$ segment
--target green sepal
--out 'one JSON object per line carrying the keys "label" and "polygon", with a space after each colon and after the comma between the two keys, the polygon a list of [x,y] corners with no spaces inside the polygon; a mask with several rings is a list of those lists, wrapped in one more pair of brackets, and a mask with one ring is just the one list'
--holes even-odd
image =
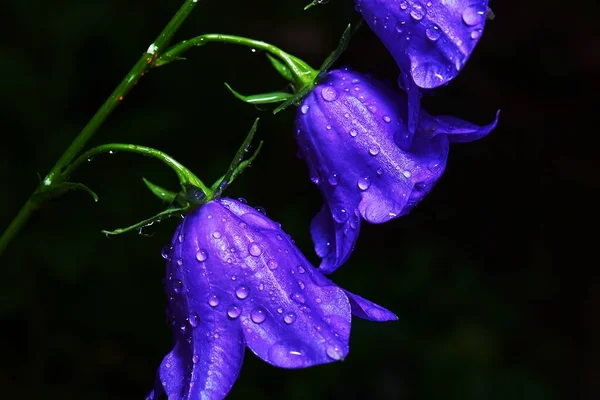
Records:
{"label": "green sepal", "polygon": [[284,110],[292,105],[299,105],[302,101],[313,89],[316,84],[316,80],[312,85],[308,85],[304,87],[298,92],[293,95],[286,101],[273,110],[273,114],[277,114],[279,112]]}
{"label": "green sepal", "polygon": [[45,187],[35,193],[34,198],[34,202],[39,202],[48,197],[55,197],[61,195],[66,192],[70,190],[83,190],[93,197],[94,202],[98,202],[99,199],[96,193],[87,186],[81,183],[67,182],[61,182],[63,183],[52,184],[51,186]]}
{"label": "green sepal", "polygon": [[236,91],[228,84],[224,83],[228,90],[238,99],[247,103],[254,104],[267,104],[286,101],[295,95],[289,93],[283,92],[275,92],[245,96]]}
{"label": "green sepal", "polygon": [[[352,28],[350,23],[347,27],[341,37],[338,45],[334,51],[330,53],[323,63],[319,69],[319,77],[322,77],[335,62],[344,52],[347,48],[352,34]],[[354,31],[358,29],[362,23],[362,19],[361,21]]]}
{"label": "green sepal", "polygon": [[312,2],[308,4],[304,7],[304,11],[305,11],[313,7],[313,6],[326,4],[330,1],[328,0],[313,0]]}
{"label": "green sepal", "polygon": [[266,53],[266,55],[274,68],[282,77],[288,81],[293,82],[294,78],[293,75],[287,66],[279,60],[268,53]]}
{"label": "green sepal", "polygon": [[145,184],[152,193],[165,202],[172,203],[177,198],[177,193],[167,190],[159,186],[152,183],[145,178],[142,178]]}
{"label": "green sepal", "polygon": [[[251,142],[257,129],[259,118],[256,118],[249,132],[244,141],[236,153],[225,175],[212,185],[214,188],[216,184],[216,189],[210,189],[214,191],[214,198],[219,198],[222,192],[232,183],[236,176],[238,176],[241,171],[239,171],[239,166],[242,165],[245,154],[248,150]],[[249,160],[253,160],[256,156],[261,145]]]}
{"label": "green sepal", "polygon": [[181,215],[187,211],[188,211],[189,207],[173,207],[167,209],[152,217],[147,219],[125,228],[119,228],[112,231],[102,230],[101,232],[107,236],[112,236],[121,234],[129,232],[134,230],[138,230],[151,225],[155,223],[155,222],[159,222],[177,215]]}

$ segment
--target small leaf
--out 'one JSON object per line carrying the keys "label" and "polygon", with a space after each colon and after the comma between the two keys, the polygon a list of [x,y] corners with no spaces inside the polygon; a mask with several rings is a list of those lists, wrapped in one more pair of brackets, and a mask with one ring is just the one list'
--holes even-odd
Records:
{"label": "small leaf", "polygon": [[271,55],[267,53],[266,55],[270,61],[272,65],[282,77],[291,82],[295,81],[294,80],[293,74],[291,72],[288,67],[279,60]]}
{"label": "small leaf", "polygon": [[145,178],[142,178],[147,187],[149,188],[152,193],[162,200],[169,203],[173,202],[177,196],[177,193],[172,192],[152,183]]}
{"label": "small leaf", "polygon": [[292,94],[284,92],[275,92],[245,96],[236,91],[228,84],[224,83],[228,90],[237,98],[247,103],[254,104],[267,104],[281,102],[285,101],[293,96]]}
{"label": "small leaf", "polygon": [[188,207],[178,207],[176,208],[170,208],[159,213],[159,214],[130,226],[123,228],[119,228],[112,231],[102,230],[101,232],[107,236],[123,234],[129,232],[133,230],[138,230],[144,227],[151,225],[156,222],[159,222],[177,215],[180,215],[188,210]]}

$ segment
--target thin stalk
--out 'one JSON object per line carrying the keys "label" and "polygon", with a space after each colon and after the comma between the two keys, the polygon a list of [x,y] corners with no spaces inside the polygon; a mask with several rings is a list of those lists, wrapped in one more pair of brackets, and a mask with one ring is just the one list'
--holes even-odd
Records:
{"label": "thin stalk", "polygon": [[25,225],[42,200],[43,196],[37,196],[53,185],[62,182],[61,173],[72,161],[94,135],[107,118],[136,84],[143,74],[149,70],[153,61],[159,57],[159,52],[168,46],[173,36],[177,31],[196,5],[198,0],[186,0],[156,39],[149,47],[146,53],[144,53],[113,92],[72,142],[13,219],[0,238],[0,257],[9,244]]}

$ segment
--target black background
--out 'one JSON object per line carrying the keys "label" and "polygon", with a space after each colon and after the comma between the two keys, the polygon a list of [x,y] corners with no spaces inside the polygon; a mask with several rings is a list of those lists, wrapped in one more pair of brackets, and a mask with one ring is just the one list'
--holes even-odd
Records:
{"label": "black background", "polygon": [[[577,2],[531,0],[527,2],[490,2],[497,19],[488,21],[484,35],[463,72],[449,85],[424,98],[429,112],[455,115],[482,125],[491,121],[497,108],[502,109],[499,127],[484,140],[452,146],[446,173],[434,190],[411,214],[380,226],[364,224],[354,256],[331,277],[337,283],[394,311],[400,319],[398,323],[378,324],[354,320],[350,354],[344,362],[295,371],[273,368],[248,352],[239,378],[228,399],[596,399],[600,397],[598,305],[600,283],[597,258],[584,253],[597,243],[594,191],[598,189],[597,106],[600,36],[595,26],[599,8]],[[141,399],[152,386],[156,369],[171,345],[171,333],[164,316],[163,267],[159,249],[170,239],[176,220],[153,226],[149,238],[134,233],[107,239],[99,230],[126,226],[159,212],[164,206],[143,187],[142,176],[176,191],[176,176],[159,162],[129,154],[98,157],[78,170],[72,178],[88,185],[101,196],[98,204],[82,192],[71,192],[47,204],[32,219],[0,259],[0,300],[1,334],[0,391],[4,398]],[[1,230],[6,226],[48,170],[178,8],[183,1],[99,0],[10,0],[0,5],[0,126]],[[239,47],[215,44],[187,52],[188,60],[150,71],[128,95],[90,143],[128,142],[162,149],[195,172],[206,183],[213,183],[225,170],[256,116],[263,117],[256,137],[266,143],[256,163],[227,192],[228,197],[245,197],[252,205],[261,206],[295,238],[299,247],[316,263],[307,226],[322,202],[303,162],[295,157],[293,108],[275,116],[235,100],[223,87],[224,80],[244,94],[284,89],[285,83],[270,67],[264,55]],[[350,0],[337,0],[303,13],[304,1],[201,1],[175,37],[176,41],[211,32],[235,34],[268,41],[317,66],[335,46],[346,24],[359,19]],[[399,73],[389,54],[367,27],[362,28],[338,63],[394,81]]]}

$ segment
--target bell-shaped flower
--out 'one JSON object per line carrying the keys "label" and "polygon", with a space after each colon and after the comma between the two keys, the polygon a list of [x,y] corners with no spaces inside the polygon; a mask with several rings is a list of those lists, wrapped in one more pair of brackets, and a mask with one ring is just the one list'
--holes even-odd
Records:
{"label": "bell-shaped flower", "polygon": [[496,127],[497,119],[489,125],[481,127],[454,117],[446,116],[431,116],[423,110],[415,134],[411,133],[407,126],[407,96],[378,80],[346,69],[331,71],[303,101],[297,112],[296,135],[300,155],[307,163],[312,181],[317,184],[325,200],[324,205],[311,224],[311,232],[317,254],[323,259],[320,268],[326,273],[331,273],[349,258],[358,236],[361,218],[371,223],[381,223],[408,213],[432,188],[445,170],[450,142],[470,142],[485,136]]}
{"label": "bell-shaped flower", "polygon": [[217,400],[225,397],[236,380],[241,368],[246,347],[266,362],[281,368],[302,368],[344,359],[348,353],[351,315],[374,321],[388,321],[398,319],[393,313],[335,285],[311,265],[280,226],[255,209],[239,201],[224,198],[208,202],[185,217],[177,228],[170,246],[163,252],[167,262],[165,285],[168,297],[167,317],[173,329],[175,345],[159,366],[155,387],[146,399],[158,399],[164,392],[170,400],[191,399]]}
{"label": "bell-shaped flower", "polygon": [[[457,75],[468,59],[482,35],[488,10],[488,0],[454,0],[450,1],[440,0],[356,0],[357,9],[361,12],[366,22],[389,50],[401,70],[399,84],[415,102],[418,101],[420,89],[432,89],[447,83]],[[409,117],[416,124],[419,108],[408,104],[411,107]]]}

